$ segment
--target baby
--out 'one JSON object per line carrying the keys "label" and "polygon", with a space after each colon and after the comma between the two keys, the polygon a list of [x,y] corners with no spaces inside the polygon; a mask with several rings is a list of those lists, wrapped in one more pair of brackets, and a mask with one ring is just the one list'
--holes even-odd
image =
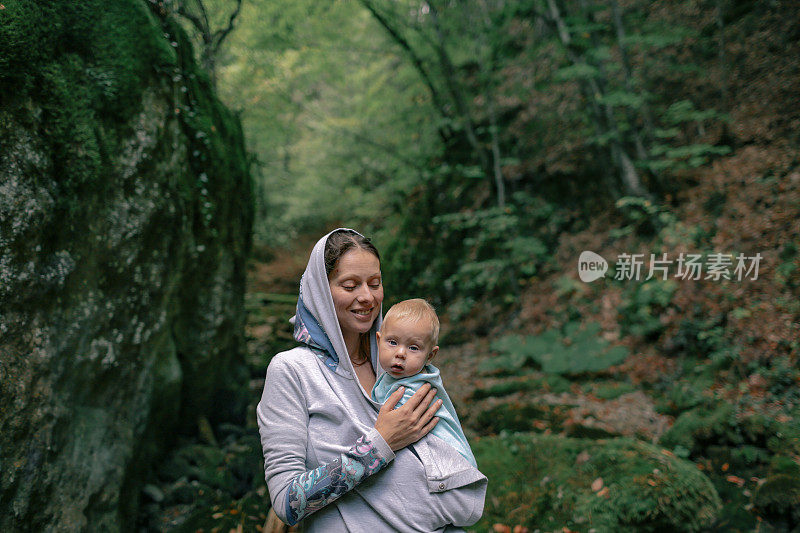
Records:
{"label": "baby", "polygon": [[396,390],[401,386],[405,387],[404,396],[397,405],[398,407],[407,401],[420,386],[427,382],[437,390],[436,398],[442,400],[442,404],[436,415],[440,420],[430,432],[452,446],[475,467],[476,462],[460,424],[454,407],[443,386],[439,370],[429,362],[438,352],[439,321],[435,311],[429,303],[421,299],[411,299],[397,303],[386,313],[380,330],[377,334],[379,362],[385,372],[379,375],[372,391],[372,399],[382,404]]}

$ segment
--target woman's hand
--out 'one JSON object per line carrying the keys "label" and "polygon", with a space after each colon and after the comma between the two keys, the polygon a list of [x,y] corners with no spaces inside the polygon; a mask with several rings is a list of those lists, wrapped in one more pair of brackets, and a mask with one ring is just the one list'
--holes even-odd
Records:
{"label": "woman's hand", "polygon": [[396,451],[418,440],[428,433],[438,422],[439,418],[433,416],[441,405],[443,400],[438,400],[431,405],[437,391],[428,383],[424,383],[401,408],[393,409],[402,397],[405,391],[405,387],[400,387],[389,396],[381,408],[374,426],[392,450]]}

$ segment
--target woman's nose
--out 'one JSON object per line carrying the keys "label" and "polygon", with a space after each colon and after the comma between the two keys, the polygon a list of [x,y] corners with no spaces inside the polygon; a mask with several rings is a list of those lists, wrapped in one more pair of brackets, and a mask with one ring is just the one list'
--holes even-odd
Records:
{"label": "woman's nose", "polygon": [[367,301],[371,298],[371,294],[369,290],[369,288],[364,285],[358,290],[357,294],[357,298],[361,301]]}

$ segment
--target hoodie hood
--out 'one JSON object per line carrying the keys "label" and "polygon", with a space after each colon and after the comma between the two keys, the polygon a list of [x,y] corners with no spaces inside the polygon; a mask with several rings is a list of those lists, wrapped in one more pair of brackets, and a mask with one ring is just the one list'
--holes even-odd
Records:
{"label": "hoodie hood", "polygon": [[[324,264],[324,250],[328,237],[335,231],[349,229],[339,228],[322,237],[313,248],[306,268],[301,279],[296,315],[289,321],[294,325],[294,336],[296,340],[307,345],[324,363],[329,370],[343,376],[355,379],[355,373],[347,351],[336,313]],[[378,373],[376,332],[380,327],[382,320],[382,306],[369,332],[370,340],[370,356],[373,367]]]}

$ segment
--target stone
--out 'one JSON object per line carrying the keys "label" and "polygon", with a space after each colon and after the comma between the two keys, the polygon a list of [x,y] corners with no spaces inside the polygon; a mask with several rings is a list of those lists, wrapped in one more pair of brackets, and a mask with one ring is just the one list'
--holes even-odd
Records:
{"label": "stone", "polygon": [[205,74],[197,68],[190,42],[178,24],[152,2],[113,0],[10,2],[0,14],[0,348],[0,530],[132,530],[147,470],[181,431],[192,433],[203,416],[212,424],[243,421],[248,378],[244,360],[244,277],[253,217],[251,177],[239,119],[219,102]]}

